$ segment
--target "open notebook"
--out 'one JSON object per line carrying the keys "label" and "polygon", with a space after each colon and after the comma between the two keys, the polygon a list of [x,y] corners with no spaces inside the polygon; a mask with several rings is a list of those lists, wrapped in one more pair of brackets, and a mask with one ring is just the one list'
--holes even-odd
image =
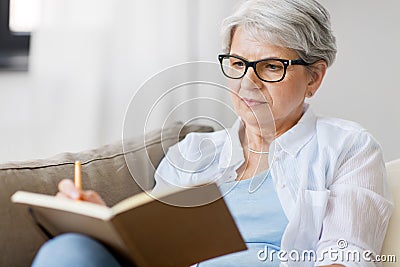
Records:
{"label": "open notebook", "polygon": [[[214,183],[204,186],[176,191],[157,196],[158,201],[145,192],[140,193],[122,201],[112,207],[106,207],[90,203],[70,200],[47,195],[18,191],[12,197],[12,201],[19,204],[28,206],[35,222],[50,235],[57,235],[68,232],[74,232],[86,234],[102,242],[123,261],[139,266],[172,266],[176,267],[187,266],[215,257],[234,252],[245,250],[246,246],[222,197],[218,188]],[[209,203],[192,207],[195,203]],[[178,206],[166,204],[167,203],[178,203]]]}

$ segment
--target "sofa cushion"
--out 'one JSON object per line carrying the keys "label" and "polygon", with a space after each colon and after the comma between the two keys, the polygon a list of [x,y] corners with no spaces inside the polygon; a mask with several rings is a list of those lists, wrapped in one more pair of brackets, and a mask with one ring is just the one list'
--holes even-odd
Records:
{"label": "sofa cushion", "polygon": [[[83,188],[98,191],[108,205],[113,205],[120,200],[144,190],[151,189],[154,185],[154,171],[164,155],[165,149],[183,138],[188,133],[193,131],[202,132],[212,131],[211,127],[196,125],[183,126],[178,123],[159,131],[154,131],[144,136],[125,141],[107,145],[96,149],[75,153],[63,153],[50,158],[20,162],[11,162],[0,165],[0,235],[1,239],[0,252],[0,266],[29,266],[37,251],[46,238],[41,232],[37,230],[25,208],[14,205],[10,202],[10,195],[19,190],[48,194],[55,194],[57,190],[57,185],[60,180],[65,178],[72,179],[74,172],[74,161],[79,160],[82,164],[82,172]],[[141,188],[135,180],[140,181]],[[135,176],[133,180],[131,173]]]}

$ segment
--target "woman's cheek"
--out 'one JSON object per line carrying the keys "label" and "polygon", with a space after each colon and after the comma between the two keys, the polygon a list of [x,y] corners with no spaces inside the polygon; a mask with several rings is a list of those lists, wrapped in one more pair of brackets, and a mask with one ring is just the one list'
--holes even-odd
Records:
{"label": "woman's cheek", "polygon": [[234,93],[238,94],[240,90],[241,83],[241,79],[228,79],[228,87],[232,94],[233,93]]}
{"label": "woman's cheek", "polygon": [[232,92],[231,91],[231,96],[233,105],[235,110],[238,111],[238,108],[239,110],[241,100],[239,96],[236,94]]}

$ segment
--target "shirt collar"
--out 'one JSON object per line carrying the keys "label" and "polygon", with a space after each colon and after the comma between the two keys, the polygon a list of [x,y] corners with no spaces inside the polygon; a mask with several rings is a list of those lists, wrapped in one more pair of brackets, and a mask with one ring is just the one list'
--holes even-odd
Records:
{"label": "shirt collar", "polygon": [[[316,123],[316,117],[308,103],[303,106],[303,115],[296,125],[280,136],[276,138],[273,144],[271,144],[271,148],[274,148],[274,143],[280,146],[285,151],[292,156],[295,157],[301,149],[313,136]],[[244,156],[242,146],[240,141],[239,132],[243,127],[243,123],[240,117],[234,122],[232,127],[226,130],[227,135],[221,153],[219,161],[219,168],[223,169],[234,166],[240,166],[244,161]],[[274,149],[270,149],[272,152]]]}
{"label": "shirt collar", "polygon": [[274,141],[285,151],[292,156],[295,157],[299,152],[311,139],[315,132],[316,121],[317,119],[309,104],[304,104],[303,111],[303,115],[296,125],[280,136]]}

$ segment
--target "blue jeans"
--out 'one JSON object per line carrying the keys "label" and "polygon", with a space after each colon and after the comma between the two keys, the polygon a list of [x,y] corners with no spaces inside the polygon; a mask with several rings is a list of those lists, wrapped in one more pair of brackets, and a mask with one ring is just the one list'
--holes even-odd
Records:
{"label": "blue jeans", "polygon": [[34,267],[40,267],[44,266],[49,267],[55,266],[60,267],[80,266],[81,267],[121,267],[121,266],[116,259],[102,244],[91,238],[84,235],[73,233],[68,233],[56,237],[46,242],[41,248],[35,258],[32,265]]}

